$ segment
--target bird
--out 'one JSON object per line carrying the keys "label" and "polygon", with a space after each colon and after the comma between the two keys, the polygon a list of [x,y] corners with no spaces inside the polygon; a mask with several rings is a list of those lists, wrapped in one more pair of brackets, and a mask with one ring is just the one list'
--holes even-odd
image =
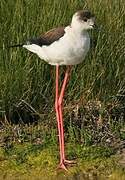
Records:
{"label": "bird", "polygon": [[[58,130],[59,143],[60,161],[58,167],[64,170],[67,170],[67,166],[74,163],[74,161],[68,160],[66,159],[65,150],[64,138],[63,117],[63,101],[65,90],[69,80],[69,77],[71,73],[72,66],[75,65],[82,63],[84,59],[90,48],[90,37],[88,31],[89,30],[94,28],[95,26],[95,15],[88,10],[79,10],[73,14],[71,22],[68,26],[61,26],[53,29],[41,35],[37,38],[33,38],[29,39],[24,43],[10,46],[13,47],[21,47],[25,48],[31,52],[36,54],[40,57],[39,58],[45,61],[49,64],[56,67],[55,70],[56,77],[55,82],[55,108]],[[60,91],[59,90],[59,76],[60,66],[63,66],[62,65],[66,66],[66,69],[64,77]]]}

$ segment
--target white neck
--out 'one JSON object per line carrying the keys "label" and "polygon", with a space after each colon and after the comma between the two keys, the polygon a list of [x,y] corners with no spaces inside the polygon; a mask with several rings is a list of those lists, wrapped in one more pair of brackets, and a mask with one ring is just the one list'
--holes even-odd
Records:
{"label": "white neck", "polygon": [[83,25],[80,21],[76,15],[74,15],[71,22],[71,26],[74,32],[81,34],[86,34],[87,32],[86,28],[85,30],[83,26]]}

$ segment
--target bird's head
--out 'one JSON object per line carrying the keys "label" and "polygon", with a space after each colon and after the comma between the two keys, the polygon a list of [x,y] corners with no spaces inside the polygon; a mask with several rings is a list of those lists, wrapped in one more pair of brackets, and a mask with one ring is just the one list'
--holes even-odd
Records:
{"label": "bird's head", "polygon": [[91,14],[91,12],[87,10],[81,10],[77,12],[73,15],[71,25],[71,27],[80,31],[88,30],[89,29],[93,29],[95,25],[95,18],[93,14]]}

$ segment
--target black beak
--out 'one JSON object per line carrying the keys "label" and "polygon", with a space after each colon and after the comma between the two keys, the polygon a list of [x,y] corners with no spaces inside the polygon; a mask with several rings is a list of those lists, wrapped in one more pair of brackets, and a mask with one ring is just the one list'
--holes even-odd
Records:
{"label": "black beak", "polygon": [[96,25],[98,24],[94,24],[93,27],[93,29],[97,30],[95,31],[100,31],[101,29],[101,27],[99,26]]}
{"label": "black beak", "polygon": [[97,24],[94,23],[93,27],[94,29],[98,29],[98,28]]}

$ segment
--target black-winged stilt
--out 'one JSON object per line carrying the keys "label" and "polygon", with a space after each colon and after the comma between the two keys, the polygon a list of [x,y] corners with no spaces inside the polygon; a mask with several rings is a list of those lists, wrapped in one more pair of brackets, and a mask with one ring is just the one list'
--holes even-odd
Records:
{"label": "black-winged stilt", "polygon": [[[90,47],[90,40],[89,35],[87,31],[89,29],[93,29],[93,28],[95,24],[95,19],[93,14],[92,14],[87,10],[80,10],[73,15],[72,20],[70,25],[65,27],[59,27],[51,30],[39,37],[40,38],[32,39],[28,40],[26,43],[12,46],[10,47],[15,47],[19,46],[23,47],[36,54],[42,59],[43,59],[48,63],[56,66],[56,85],[55,106],[57,120],[59,137],[60,153],[60,162],[59,167],[63,169],[67,170],[66,166],[72,163],[72,161],[66,160],[65,154],[64,143],[64,133],[63,124],[62,105],[64,94],[70,71],[72,65],[75,65],[81,63],[85,57]],[[59,92],[59,66],[61,65],[65,65],[67,66],[67,70],[66,70],[64,79],[60,93]]]}

